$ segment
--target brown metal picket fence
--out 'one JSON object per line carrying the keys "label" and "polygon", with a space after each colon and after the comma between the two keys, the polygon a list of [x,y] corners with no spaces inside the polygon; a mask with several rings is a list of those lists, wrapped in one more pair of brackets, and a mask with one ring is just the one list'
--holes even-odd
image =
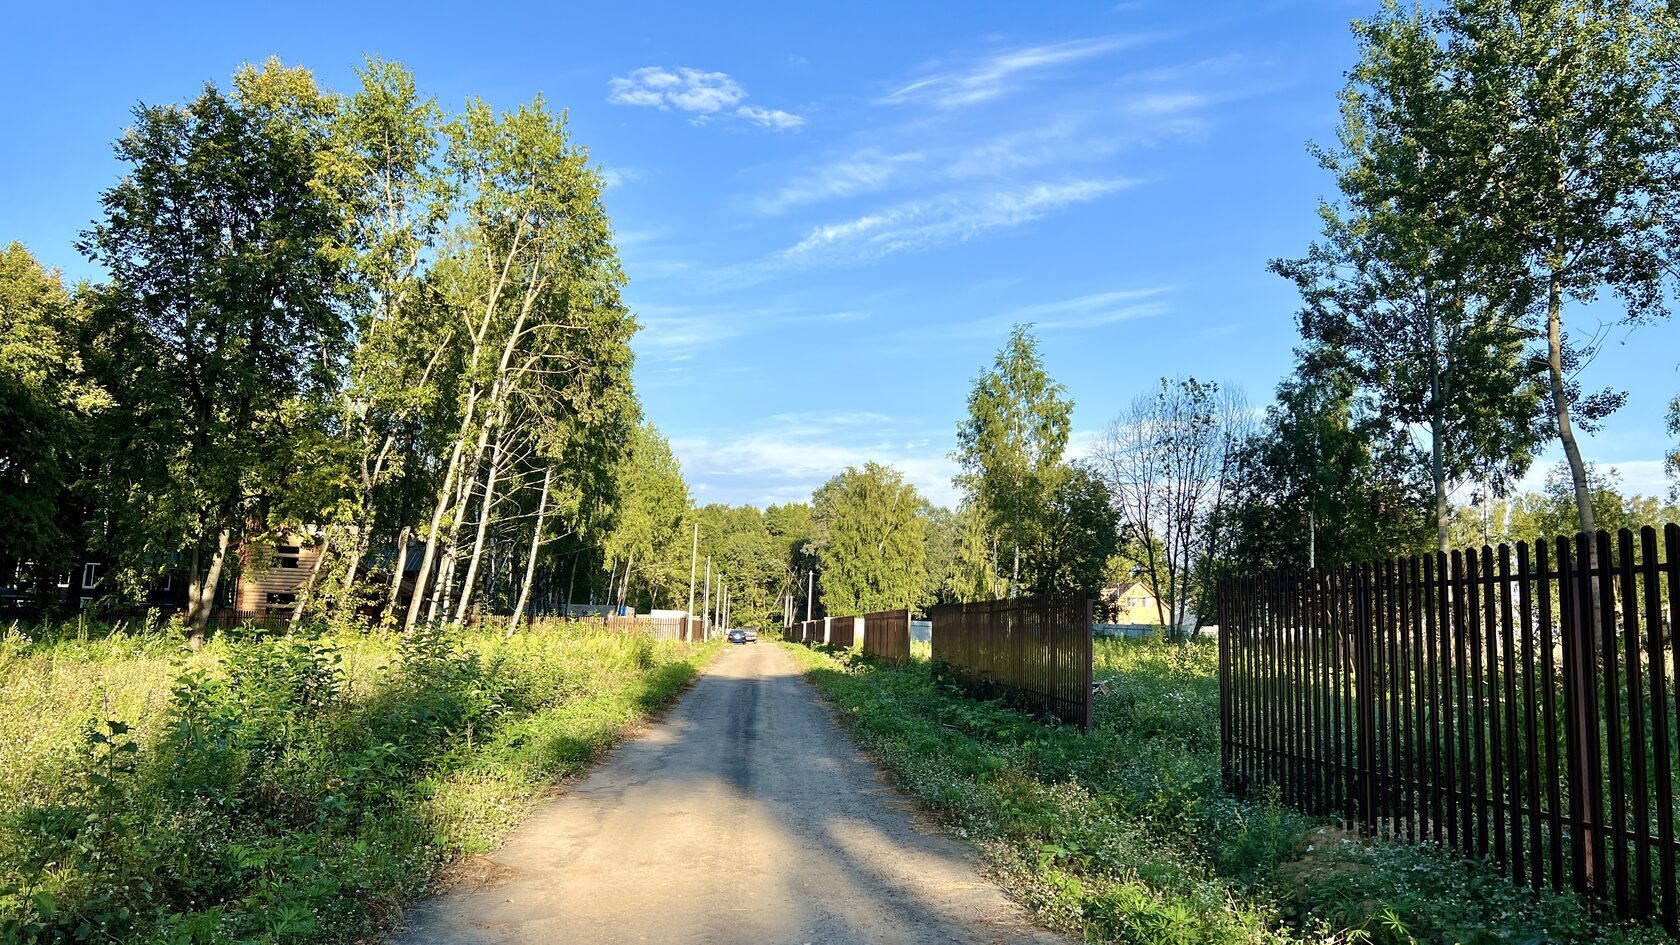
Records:
{"label": "brown metal picket fence", "polygon": [[931,607],[933,660],[949,665],[959,683],[980,698],[999,698],[1024,708],[1049,714],[1089,731],[1092,718],[1092,625],[1090,600],[1082,595],[1048,595]]}
{"label": "brown metal picket fence", "polygon": [[1332,571],[1286,571],[1222,581],[1218,596],[1223,772],[1231,789],[1250,794],[1275,784],[1288,804],[1316,813],[1335,813],[1364,832],[1435,843],[1468,856],[1491,859],[1518,885],[1578,890],[1612,906],[1620,917],[1650,917],[1679,932],[1676,820],[1680,820],[1680,721],[1677,717],[1674,628],[1680,624],[1680,526],[1617,533],[1389,560]]}
{"label": "brown metal picket fence", "polygon": [[898,665],[907,664],[910,660],[910,611],[906,609],[875,612],[863,616],[864,630],[863,652],[880,662]]}

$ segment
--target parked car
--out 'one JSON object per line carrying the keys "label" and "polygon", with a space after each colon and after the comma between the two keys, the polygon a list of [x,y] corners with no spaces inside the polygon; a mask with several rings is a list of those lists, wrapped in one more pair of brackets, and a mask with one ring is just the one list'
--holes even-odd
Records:
{"label": "parked car", "polygon": [[734,644],[745,644],[747,641],[746,631],[738,629],[728,630],[727,638],[729,643]]}
{"label": "parked car", "polygon": [[755,629],[748,628],[744,631],[746,643],[756,643],[758,640],[758,635]]}

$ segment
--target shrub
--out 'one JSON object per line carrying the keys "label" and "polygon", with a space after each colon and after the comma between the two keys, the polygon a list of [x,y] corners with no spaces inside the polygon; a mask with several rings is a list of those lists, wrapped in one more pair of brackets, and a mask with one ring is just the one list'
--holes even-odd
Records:
{"label": "shrub", "polygon": [[[141,700],[138,725],[97,715],[74,742],[58,736],[33,739],[31,753],[0,757],[11,770],[0,771],[0,817],[0,942],[306,942],[356,940],[387,920],[455,854],[490,848],[557,778],[587,762],[645,713],[671,699],[712,649],[549,623],[509,639],[497,631],[428,630],[406,637],[312,628],[293,633],[233,632],[188,656],[174,643],[160,669],[153,637],[46,633],[0,645],[0,684],[27,677],[41,683],[0,702],[0,730],[25,729],[46,703],[69,704],[54,677],[121,679],[120,687],[169,685],[167,701]],[[101,710],[113,702],[109,689],[98,698]]]}

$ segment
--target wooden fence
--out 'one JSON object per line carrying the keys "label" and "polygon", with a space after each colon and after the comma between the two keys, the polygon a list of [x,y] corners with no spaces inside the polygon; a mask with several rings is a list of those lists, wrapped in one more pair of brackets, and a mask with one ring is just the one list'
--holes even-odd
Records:
{"label": "wooden fence", "polygon": [[1092,717],[1092,603],[1082,595],[1048,595],[931,607],[933,660],[947,664],[963,686],[982,698],[1000,698],[1021,707],[1050,714],[1089,731]]}
{"label": "wooden fence", "polygon": [[906,610],[892,610],[873,613],[863,616],[864,629],[863,652],[883,663],[903,665],[910,661],[910,612]]}
{"label": "wooden fence", "polygon": [[831,645],[848,648],[854,647],[857,643],[857,631],[862,628],[863,617],[830,617],[828,623],[827,642]]}
{"label": "wooden fence", "polygon": [[1652,528],[1542,543],[1398,559],[1327,572],[1281,572],[1222,581],[1218,593],[1223,772],[1232,790],[1248,793],[1276,784],[1287,803],[1317,813],[1334,813],[1368,833],[1436,843],[1469,856],[1491,858],[1516,884],[1574,889],[1612,904],[1618,915],[1655,918],[1679,932],[1676,821],[1680,816],[1680,719],[1676,719],[1675,628],[1680,622],[1680,526],[1669,524],[1661,536]]}
{"label": "wooden fence", "polygon": [[700,618],[627,616],[610,615],[604,619],[604,626],[610,630],[649,631],[657,638],[693,642],[703,642],[705,634],[704,623]]}

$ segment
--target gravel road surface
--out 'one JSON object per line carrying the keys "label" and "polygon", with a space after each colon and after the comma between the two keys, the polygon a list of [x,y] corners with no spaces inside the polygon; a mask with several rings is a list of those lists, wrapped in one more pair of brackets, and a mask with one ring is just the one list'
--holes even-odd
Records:
{"label": "gravel road surface", "polygon": [[802,945],[857,943],[1065,943],[1065,939],[1032,927],[1021,909],[979,873],[973,853],[916,820],[913,807],[850,743],[785,651],[768,642],[728,648],[669,714],[527,820],[498,852],[468,864],[463,880],[446,894],[411,907],[399,941],[408,945],[472,943]]}

